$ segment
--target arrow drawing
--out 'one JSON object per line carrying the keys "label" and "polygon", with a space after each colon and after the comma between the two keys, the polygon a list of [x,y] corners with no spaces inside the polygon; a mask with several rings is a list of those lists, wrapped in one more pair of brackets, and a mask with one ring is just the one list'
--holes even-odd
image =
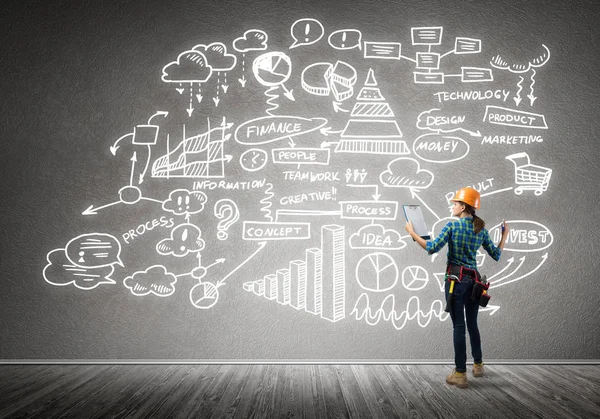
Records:
{"label": "arrow drawing", "polygon": [[[542,259],[540,263],[531,271],[519,277],[510,280],[495,286],[493,287],[497,287],[505,285],[522,279],[532,274],[538,270],[544,264],[548,257],[548,253],[546,252],[542,257]],[[492,288],[492,286],[489,287]]]}
{"label": "arrow drawing", "polygon": [[257,248],[252,254],[233,270],[223,278],[217,282],[217,288],[221,286],[226,284],[225,280],[229,277],[245,264],[249,261],[265,247],[267,243],[266,241],[265,241],[257,243],[259,244],[258,250]]}

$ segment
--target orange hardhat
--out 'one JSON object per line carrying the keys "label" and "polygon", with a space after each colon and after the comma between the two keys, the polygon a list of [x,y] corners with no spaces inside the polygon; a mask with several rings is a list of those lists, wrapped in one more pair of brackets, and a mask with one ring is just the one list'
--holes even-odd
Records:
{"label": "orange hardhat", "polygon": [[470,187],[465,187],[458,190],[455,195],[450,201],[458,201],[463,202],[471,206],[476,209],[480,209],[480,193],[476,190]]}

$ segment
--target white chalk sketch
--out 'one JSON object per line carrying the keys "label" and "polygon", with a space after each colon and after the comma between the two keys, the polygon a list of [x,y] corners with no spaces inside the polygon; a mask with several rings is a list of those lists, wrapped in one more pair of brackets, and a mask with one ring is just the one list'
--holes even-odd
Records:
{"label": "white chalk sketch", "polygon": [[538,196],[547,190],[549,185],[552,169],[531,164],[529,156],[525,151],[507,156],[506,159],[507,159],[513,162],[515,169],[515,182],[518,186],[514,190],[515,194],[520,195],[526,190],[533,190],[535,195]]}
{"label": "white chalk sketch", "polygon": [[313,44],[319,41],[324,35],[324,29],[322,24],[318,20],[310,18],[304,18],[295,21],[291,26],[290,33],[295,42],[288,48],[290,49]]}
{"label": "white chalk sketch", "polygon": [[405,248],[407,244],[401,237],[400,233],[396,230],[383,228],[385,227],[380,224],[370,224],[360,228],[358,232],[351,235],[349,242],[350,248],[355,249],[397,250]]}
{"label": "white chalk sketch", "polygon": [[351,313],[357,321],[363,320],[367,324],[373,326],[379,324],[382,320],[386,322],[390,322],[396,330],[400,330],[404,328],[408,321],[416,320],[418,325],[423,328],[428,326],[435,317],[440,321],[444,321],[449,318],[449,314],[444,311],[444,303],[439,299],[432,302],[428,312],[421,309],[421,304],[418,296],[413,296],[407,301],[405,309],[397,309],[396,296],[393,294],[388,295],[378,308],[372,307],[368,294],[363,293],[358,299]]}
{"label": "white chalk sketch", "polygon": [[[510,62],[502,56],[498,54],[491,59],[490,64],[494,67],[503,70],[507,70],[512,73],[521,74],[531,71],[532,73],[530,77],[531,82],[530,86],[530,90],[527,96],[530,101],[530,106],[532,106],[537,98],[534,94],[535,77],[536,73],[535,69],[543,66],[550,60],[550,51],[546,45],[542,44],[544,50],[540,55],[533,59],[525,62]],[[513,99],[514,99],[516,106],[520,105],[522,99],[521,95],[523,78],[521,75],[517,84],[518,90]]]}
{"label": "white chalk sketch", "polygon": [[[210,128],[210,119],[207,119],[207,131],[197,135],[186,137],[184,124],[181,142],[172,150],[168,150],[166,154],[155,160],[152,166],[152,177],[170,178],[174,177],[187,178],[225,178],[225,162],[230,162],[233,156],[224,154],[224,144],[232,135],[225,132],[232,127],[234,123],[227,123],[225,117],[221,124],[215,127]],[[170,146],[167,140],[167,148]]]}
{"label": "white chalk sketch", "polygon": [[409,266],[404,269],[402,273],[402,284],[405,289],[411,291],[418,291],[426,287],[429,282],[429,273],[421,266],[416,265],[412,266]]}
{"label": "white chalk sketch", "polygon": [[47,256],[47,260],[48,264],[44,267],[43,276],[46,282],[52,285],[61,286],[73,285],[79,289],[84,290],[91,290],[101,285],[111,285],[116,283],[111,277],[114,271],[114,266],[88,267],[82,267],[74,264],[67,255],[64,248],[51,250]]}
{"label": "white chalk sketch", "polygon": [[168,272],[164,266],[160,265],[153,265],[143,271],[139,271],[130,276],[126,277],[123,281],[124,286],[130,290],[133,295],[138,296],[143,296],[151,294],[161,297],[166,297],[172,295],[175,291],[175,284],[178,280],[174,274]]}
{"label": "white chalk sketch", "polygon": [[305,259],[290,261],[288,267],[277,270],[255,281],[246,282],[243,286],[245,290],[283,305],[291,306],[297,310],[303,310],[331,322],[336,322],[345,318],[345,296],[346,292],[345,273],[345,227],[338,225],[324,225],[321,230],[321,248],[308,248],[305,253]]}
{"label": "white chalk sketch", "polygon": [[229,199],[222,199],[217,201],[214,207],[214,215],[220,220],[217,225],[217,238],[222,241],[228,239],[229,235],[227,231],[239,218],[240,214],[237,204],[233,201]]}
{"label": "white chalk sketch", "polygon": [[114,271],[114,265],[125,266],[120,258],[121,250],[121,244],[113,235],[102,233],[91,233],[80,235],[70,240],[64,248],[52,250],[47,256],[48,263],[43,270],[44,279],[50,284],[60,286],[72,285],[83,290],[91,290],[102,284],[116,284],[111,276]]}
{"label": "white chalk sketch", "polygon": [[394,287],[398,281],[399,272],[396,263],[393,258],[386,253],[380,252],[376,252],[363,256],[358,262],[355,269],[355,276],[358,283],[363,290],[377,292],[383,292],[388,291]]}
{"label": "white chalk sketch", "polygon": [[304,90],[311,94],[319,96],[328,96],[332,93],[334,97],[333,108],[335,112],[350,112],[341,107],[341,103],[354,95],[354,85],[357,79],[357,73],[355,68],[346,62],[338,60],[335,64],[324,62],[317,62],[306,67],[301,74],[301,84]]}
{"label": "white chalk sketch", "polygon": [[170,192],[168,199],[163,202],[162,209],[168,212],[170,212],[176,215],[183,215],[188,222],[190,214],[197,214],[203,211],[206,203],[208,199],[206,194],[201,191],[190,191],[186,189],[177,189]]}
{"label": "white chalk sketch", "polygon": [[402,58],[401,53],[402,48],[400,43],[392,42],[364,42],[364,58],[387,59],[399,60]]}
{"label": "white chalk sketch", "polygon": [[266,116],[249,120],[239,125],[234,132],[234,138],[238,143],[246,145],[259,145],[284,140],[312,132],[318,130],[327,124],[327,119],[316,117],[311,119],[294,116]]}
{"label": "white chalk sketch", "polygon": [[362,32],[358,30],[354,29],[342,29],[333,32],[329,35],[328,42],[331,47],[338,50],[345,50],[352,49],[356,48],[361,49],[362,37]]}
{"label": "white chalk sketch", "polygon": [[170,255],[180,258],[185,256],[190,253],[196,253],[202,251],[205,246],[205,241],[201,238],[202,232],[196,225],[185,223],[176,226],[171,231],[170,238],[161,240],[156,246],[157,252],[162,255]]}
{"label": "white chalk sketch", "polygon": [[208,309],[212,307],[217,303],[219,298],[219,294],[218,287],[214,284],[210,282],[201,282],[194,285],[190,291],[189,295],[190,301],[194,307],[201,309]]}
{"label": "white chalk sketch", "polygon": [[[118,200],[98,206],[90,205],[82,214],[86,216],[139,204],[139,218],[128,222],[114,235],[102,233],[82,234],[48,252],[42,273],[46,283],[56,286],[69,286],[88,291],[123,281],[123,287],[111,288],[150,301],[173,296],[183,283],[193,307],[207,311],[218,304],[221,287],[230,284],[267,308],[275,303],[295,309],[289,313],[300,316],[312,315],[333,323],[347,319],[401,330],[411,321],[422,327],[446,320],[444,290],[443,253],[422,258],[430,267],[417,262],[409,235],[402,235],[403,217],[398,215],[399,203],[421,204],[433,238],[452,219],[447,212],[456,191],[444,190],[446,200],[429,196],[437,173],[452,173],[472,151],[482,158],[482,168],[496,155],[475,148],[493,144],[526,146],[527,152],[517,150],[505,153],[516,169],[493,175],[477,170],[460,174],[485,198],[485,208],[492,208],[501,201],[499,194],[513,190],[516,195],[550,193],[551,168],[530,164],[542,135],[520,135],[518,129],[548,129],[544,115],[517,109],[526,97],[533,108],[536,71],[549,62],[550,50],[544,45],[538,57],[510,61],[500,55],[482,58],[483,40],[469,37],[444,38],[443,26],[412,27],[410,40],[365,41],[360,29],[333,29],[324,43],[324,26],[313,18],[295,20],[289,29],[294,42],[283,52],[269,49],[267,32],[255,28],[246,31],[231,42],[191,43],[173,62],[163,63],[160,84],[176,91],[176,106],[157,112],[106,145],[129,176],[118,185]],[[501,264],[492,264],[484,251],[478,250],[475,260],[494,288],[545,275],[555,237],[548,227],[525,216],[506,221],[510,226]],[[144,256],[148,244],[164,262],[128,266],[121,261],[122,251]],[[400,96],[387,99],[377,78],[393,76],[387,83],[414,83],[409,89],[399,88]],[[492,241],[500,242],[501,220],[485,216]],[[420,109],[409,109],[416,90],[423,90],[419,96],[431,101]],[[416,115],[416,130],[406,130],[404,115]],[[182,133],[162,132],[167,128],[183,118]],[[252,95],[264,91],[266,106],[257,106]],[[472,119],[480,110],[487,135],[474,128],[483,124]],[[501,307],[491,303],[480,311],[495,314]],[[286,248],[304,249],[299,255],[284,256]],[[249,91],[231,101],[240,85]],[[188,107],[166,119],[181,102]],[[528,199],[515,199],[515,206],[526,206]],[[229,114],[237,108],[247,111],[244,116]],[[261,171],[261,176],[250,180],[247,174]],[[479,82],[486,88],[465,88]],[[233,298],[239,293],[223,293],[224,298]],[[448,88],[434,88],[448,81]],[[349,156],[343,153],[380,156]]]}
{"label": "white chalk sketch", "polygon": [[261,51],[267,49],[268,36],[264,31],[256,29],[252,29],[246,31],[242,36],[235,39],[232,45],[234,50],[242,53],[242,77],[237,80],[243,88],[247,81],[245,74],[246,69],[245,60],[246,53],[250,51]]}
{"label": "white chalk sketch", "polygon": [[475,137],[481,137],[481,134],[479,130],[475,132],[467,129],[463,126],[467,120],[467,116],[463,113],[458,114],[454,113],[444,112],[440,109],[435,108],[422,112],[418,115],[416,126],[422,130],[428,130],[440,133],[449,133],[459,131],[461,131]]}
{"label": "white chalk sketch", "polygon": [[251,51],[255,51],[266,50],[268,46],[268,37],[267,33],[261,30],[257,29],[251,29],[244,32],[242,36],[235,39],[232,45],[235,51],[245,53]]}
{"label": "white chalk sketch", "polygon": [[419,162],[413,158],[403,157],[394,159],[389,163],[386,170],[380,174],[380,181],[384,187],[390,187],[407,188],[413,190],[427,189],[433,183],[434,177],[433,173],[425,169],[421,169]]}
{"label": "white chalk sketch", "polygon": [[469,144],[463,139],[459,137],[439,134],[430,133],[419,136],[413,143],[413,153],[423,161],[442,164],[455,162],[464,158],[468,155],[470,148]]}
{"label": "white chalk sketch", "polygon": [[258,171],[265,167],[268,162],[268,154],[265,150],[257,148],[252,148],[243,152],[240,157],[239,160],[241,166],[245,171],[252,172]]}
{"label": "white chalk sketch", "polygon": [[402,155],[410,153],[405,141],[399,139],[403,136],[396,121],[395,116],[390,106],[386,101],[378,87],[373,70],[369,69],[364,85],[357,96],[356,101],[351,113],[351,117],[340,136],[340,140],[336,146],[335,153],[381,154]]}
{"label": "white chalk sketch", "polygon": [[284,84],[290,77],[292,70],[291,58],[282,52],[268,52],[256,58],[253,63],[252,68],[254,76],[260,84],[269,88],[264,94],[269,98],[266,102],[270,107],[265,111],[271,116],[273,111],[279,108],[279,104],[274,101],[279,98],[279,94],[273,92],[280,87],[284,92],[284,96],[291,101],[295,101],[293,90],[288,90]]}
{"label": "white chalk sketch", "polygon": [[548,129],[544,115],[502,107],[489,105],[487,106],[483,121],[492,124],[524,128],[537,129]]}

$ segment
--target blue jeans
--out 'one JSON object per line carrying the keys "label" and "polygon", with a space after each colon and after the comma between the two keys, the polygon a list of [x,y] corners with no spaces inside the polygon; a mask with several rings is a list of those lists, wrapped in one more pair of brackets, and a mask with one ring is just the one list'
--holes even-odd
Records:
{"label": "blue jeans", "polygon": [[[453,325],[453,338],[455,357],[456,372],[466,372],[466,340],[465,325],[469,333],[472,355],[475,363],[482,363],[482,358],[481,341],[477,321],[479,306],[479,301],[470,299],[474,284],[474,279],[464,275],[461,282],[455,282],[452,299],[450,305],[450,314]],[[446,280],[445,289],[446,301],[449,293],[450,282]]]}

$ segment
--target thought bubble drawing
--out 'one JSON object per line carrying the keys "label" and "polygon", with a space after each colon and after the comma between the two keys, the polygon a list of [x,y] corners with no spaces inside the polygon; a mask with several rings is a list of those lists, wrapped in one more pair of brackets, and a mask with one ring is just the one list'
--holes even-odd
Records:
{"label": "thought bubble drawing", "polygon": [[418,161],[414,159],[405,157],[401,157],[391,161],[388,165],[387,170],[380,174],[380,180],[383,185],[387,187],[395,187],[413,189],[423,189],[427,188],[432,184],[434,177],[433,173],[425,169],[421,169]]}
{"label": "thought bubble drawing", "polygon": [[203,239],[201,239],[201,231],[196,225],[185,223],[174,228],[171,232],[171,236],[169,239],[165,239],[159,242],[156,247],[158,253],[162,255],[172,255],[176,257],[181,257],[185,256],[189,253],[197,253],[204,249],[205,243]]}
{"label": "thought bubble drawing", "polygon": [[350,237],[350,247],[353,249],[369,249],[392,250],[397,250],[406,247],[406,242],[401,239],[400,235],[397,231],[390,229],[385,229],[381,224],[370,224],[360,228],[358,232],[354,234]]}
{"label": "thought bubble drawing", "polygon": [[93,233],[89,234],[84,234],[70,240],[65,247],[66,256],[73,265],[83,268],[97,268],[116,264],[124,266],[120,258],[121,246],[119,241],[112,235],[101,233]]}
{"label": "thought bubble drawing", "polygon": [[531,60],[526,60],[511,62],[500,55],[496,55],[491,59],[490,63],[493,67],[504,70],[507,70],[513,73],[523,73],[527,72],[533,68],[537,68],[542,66],[547,63],[550,57],[550,50],[543,44],[544,51],[537,57]]}
{"label": "thought bubble drawing", "polygon": [[176,60],[166,65],[163,69],[162,80],[168,83],[199,83],[207,81],[212,73],[212,69],[208,63],[204,54],[198,51],[192,50],[181,52]]}
{"label": "thought bubble drawing", "polygon": [[324,28],[320,22],[311,18],[303,18],[305,19],[300,19],[294,22],[291,27],[291,35],[295,42],[288,48],[291,49],[300,46],[313,44],[319,41],[324,35]]}
{"label": "thought bubble drawing", "polygon": [[134,296],[144,296],[149,294],[153,294],[160,297],[166,297],[172,295],[175,290],[175,284],[178,280],[174,274],[168,272],[164,266],[159,265],[155,265],[148,268],[144,271],[139,271],[130,276],[126,277],[123,281],[124,286],[130,290]]}
{"label": "thought bubble drawing", "polygon": [[205,193],[201,191],[189,191],[185,189],[178,189],[171,192],[168,199],[162,203],[163,210],[174,213],[176,215],[184,215],[195,214],[203,211],[205,203],[207,202],[207,197]]}
{"label": "thought bubble drawing", "polygon": [[331,33],[328,39],[329,45],[335,49],[342,50],[346,50],[350,49],[357,48],[361,49],[362,39],[362,34],[359,30],[353,29],[343,29]]}
{"label": "thought bubble drawing", "polygon": [[236,51],[244,53],[249,51],[264,50],[267,48],[268,35],[264,31],[255,29],[252,29],[245,32],[243,36],[236,38],[233,42],[233,47]]}
{"label": "thought bubble drawing", "polygon": [[85,290],[90,290],[104,284],[115,284],[116,282],[110,277],[114,271],[113,265],[91,268],[87,268],[74,265],[67,256],[65,249],[56,249],[47,254],[47,259],[48,263],[43,270],[43,278],[50,284],[58,286],[65,286],[71,284],[80,289]]}
{"label": "thought bubble drawing", "polygon": [[214,71],[230,71],[236,66],[237,58],[235,55],[227,53],[227,47],[222,43],[216,42],[209,45],[201,44],[194,46],[193,50],[201,53],[205,56],[207,65]]}

